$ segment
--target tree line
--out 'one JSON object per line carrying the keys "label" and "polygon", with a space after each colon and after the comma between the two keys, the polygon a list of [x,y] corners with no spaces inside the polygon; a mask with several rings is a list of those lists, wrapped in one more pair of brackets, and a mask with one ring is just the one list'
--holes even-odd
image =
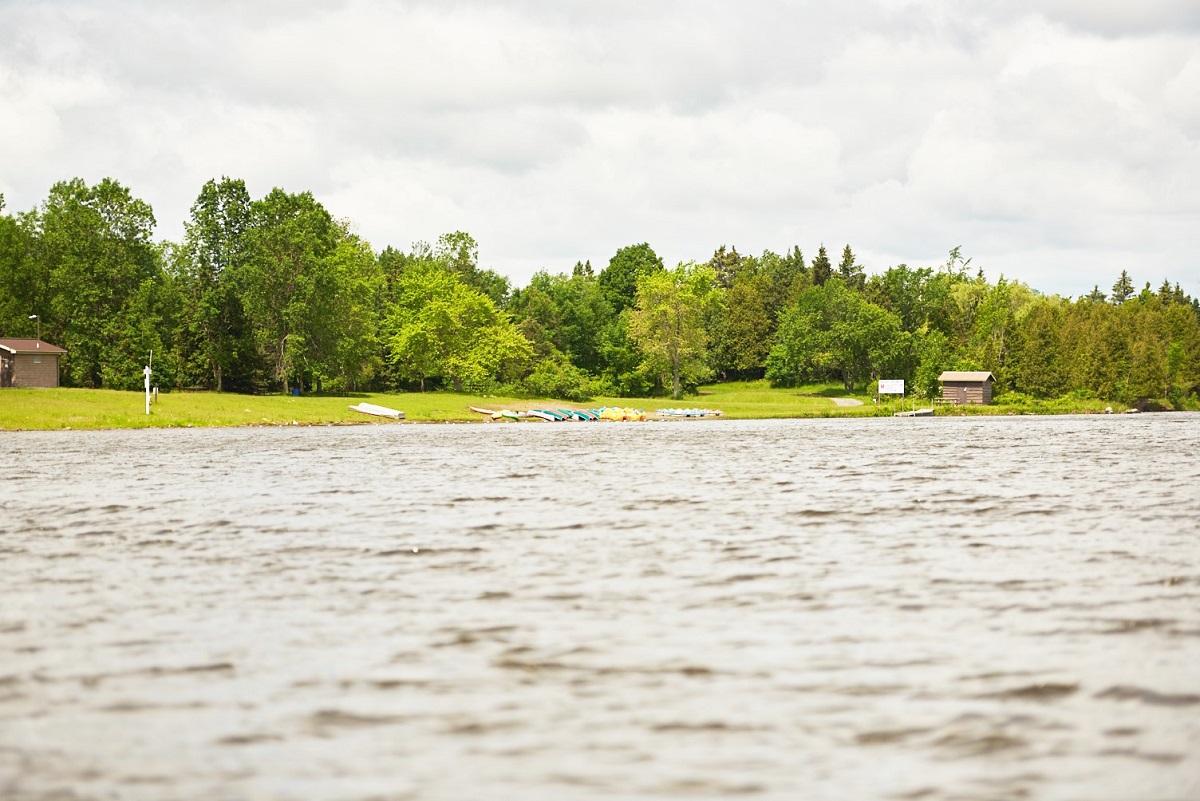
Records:
{"label": "tree line", "polygon": [[992,283],[954,248],[944,264],[915,268],[902,264],[868,277],[848,244],[835,265],[823,244],[809,261],[799,248],[753,256],[723,245],[706,261],[666,266],[647,242],[623,247],[599,271],[581,261],[568,272],[539,271],[522,289],[478,263],[478,245],[468,233],[454,232],[404,250],[389,246],[378,253],[310,194],[276,190],[252,200],[242,180],[207,181],[192,207],[180,242],[155,242],[153,209],[115,180],[59,182],[37,209],[7,214],[0,195],[0,334],[33,336],[36,313],[43,338],[70,351],[63,367],[63,385],[136,389],[151,350],[159,386],[242,392],[425,390],[439,388],[583,400],[598,395],[684,395],[706,381],[766,378],[780,386],[836,379],[850,392],[882,378],[904,378],[912,394],[933,397],[942,370],[986,370],[996,375],[997,391],[1041,398],[1073,395],[1127,402],[1154,398],[1179,409],[1200,390],[1200,303],[1168,281],[1138,290],[1124,270],[1108,294],[1098,288],[1078,299],[1048,296],[1002,276]]}

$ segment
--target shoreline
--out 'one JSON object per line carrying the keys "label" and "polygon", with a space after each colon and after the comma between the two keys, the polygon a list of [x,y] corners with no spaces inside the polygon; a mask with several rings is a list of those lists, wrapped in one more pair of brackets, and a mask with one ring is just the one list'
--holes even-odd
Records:
{"label": "shoreline", "polygon": [[[761,381],[704,386],[699,395],[683,400],[660,398],[597,398],[589,403],[448,393],[358,393],[342,396],[237,395],[229,393],[162,393],[146,416],[141,392],[68,388],[44,389],[7,389],[0,391],[0,432],[62,430],[105,430],[139,428],[225,428],[457,424],[480,425],[507,422],[548,422],[530,418],[517,421],[498,421],[469,410],[471,406],[519,411],[542,409],[591,409],[607,407],[643,409],[648,422],[709,420],[891,417],[903,408],[895,402],[873,403],[869,396],[847,397],[840,387],[774,388]],[[1099,414],[1124,412],[1128,408],[1121,404],[1096,400],[1059,399],[1014,405],[964,406],[935,406],[933,417]],[[370,418],[349,408],[356,401],[364,401],[404,411],[405,419]],[[656,414],[655,408],[721,409],[721,416],[692,417]]]}
{"label": "shoreline", "polygon": [[[11,433],[103,431],[158,429],[243,429],[343,427],[422,426],[441,425],[472,426],[503,425],[509,426],[532,425],[569,427],[588,424],[581,421],[556,423],[535,418],[512,420],[469,419],[457,418],[411,420],[317,420],[282,422],[268,422],[160,423],[115,425],[97,425],[9,427],[0,426],[0,435]],[[889,412],[871,415],[834,413],[798,414],[775,416],[730,416],[688,417],[663,415],[648,416],[643,420],[596,420],[590,424],[619,425],[626,424],[637,425],[649,423],[685,424],[700,422],[728,422],[750,420],[890,419],[909,419],[913,415],[899,416]],[[1121,417],[1137,414],[1197,414],[1192,410],[1145,412],[1132,409],[1122,412],[1109,412],[1085,410],[1065,411],[1019,411],[1005,410],[961,412],[946,412],[917,416],[921,419],[936,418],[979,418],[1096,416]]]}

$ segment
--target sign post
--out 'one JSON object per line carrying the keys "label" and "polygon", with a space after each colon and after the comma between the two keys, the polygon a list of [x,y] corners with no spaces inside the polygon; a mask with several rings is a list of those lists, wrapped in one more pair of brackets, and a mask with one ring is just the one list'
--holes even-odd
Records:
{"label": "sign post", "polygon": [[897,394],[901,396],[901,405],[903,409],[903,400],[905,392],[904,385],[904,380],[900,379],[896,380],[888,380],[880,379],[878,382],[878,395],[890,394],[895,395]]}
{"label": "sign post", "polygon": [[151,367],[152,363],[152,350],[150,353],[150,364],[144,367],[143,374],[144,372],[145,401],[146,415],[150,414],[151,395],[150,384],[150,379],[152,371]]}

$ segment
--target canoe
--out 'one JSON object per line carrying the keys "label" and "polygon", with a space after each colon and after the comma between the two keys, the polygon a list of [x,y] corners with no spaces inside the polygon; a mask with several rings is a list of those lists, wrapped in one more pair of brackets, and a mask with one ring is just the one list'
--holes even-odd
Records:
{"label": "canoe", "polygon": [[720,416],[724,413],[719,410],[688,408],[668,408],[664,409],[658,409],[657,414],[665,416],[696,417],[716,416]]}
{"label": "canoe", "polygon": [[401,411],[378,405],[363,402],[353,406],[349,406],[350,410],[369,415],[399,420],[404,418],[404,413]]}
{"label": "canoe", "polygon": [[470,411],[489,416],[495,416],[498,412],[480,407],[468,406],[468,408]]}
{"label": "canoe", "polygon": [[561,420],[561,417],[545,410],[531,410],[526,413],[526,417],[544,420],[550,422],[557,422]]}
{"label": "canoe", "polygon": [[618,421],[640,421],[645,419],[644,412],[639,409],[616,407],[607,407],[600,410],[599,414],[599,418],[603,420]]}

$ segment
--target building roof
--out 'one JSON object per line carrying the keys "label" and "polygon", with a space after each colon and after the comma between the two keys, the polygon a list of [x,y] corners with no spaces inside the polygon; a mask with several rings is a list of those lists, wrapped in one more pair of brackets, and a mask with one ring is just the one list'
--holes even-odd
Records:
{"label": "building roof", "polygon": [[0,350],[6,351],[13,354],[67,354],[66,350],[37,339],[29,338],[0,338]]}
{"label": "building roof", "polygon": [[970,382],[996,381],[992,373],[984,371],[971,371],[967,372],[951,371],[945,371],[939,377],[939,381],[945,382],[947,381]]}

